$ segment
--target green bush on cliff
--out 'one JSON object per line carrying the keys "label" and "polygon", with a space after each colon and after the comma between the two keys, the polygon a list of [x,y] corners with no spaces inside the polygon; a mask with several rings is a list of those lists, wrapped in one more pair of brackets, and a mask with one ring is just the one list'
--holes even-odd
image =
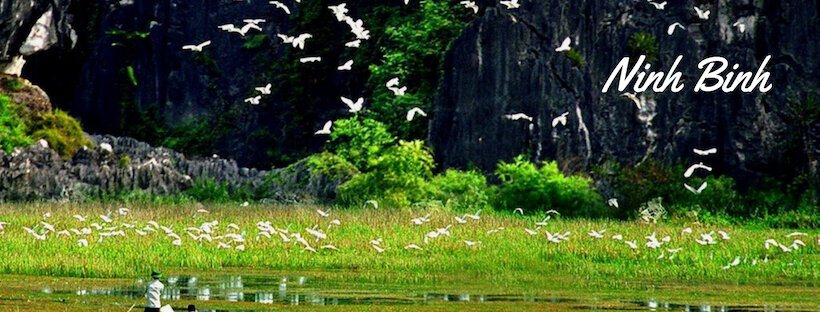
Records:
{"label": "green bush on cliff", "polygon": [[659,61],[659,45],[656,39],[652,34],[645,32],[637,32],[632,35],[628,43],[633,57],[637,57],[644,54],[646,57],[646,61],[651,63]]}
{"label": "green bush on cliff", "polygon": [[87,138],[78,121],[61,110],[55,110],[53,113],[43,114],[36,117],[31,123],[29,130],[33,139],[45,139],[49,144],[62,158],[66,159],[70,158],[83,146],[89,147],[93,146],[93,142]]}
{"label": "green bush on cliff", "polygon": [[0,148],[6,152],[11,152],[14,148],[27,146],[32,143],[32,139],[27,134],[27,128],[24,121],[18,114],[14,104],[9,97],[0,94]]}

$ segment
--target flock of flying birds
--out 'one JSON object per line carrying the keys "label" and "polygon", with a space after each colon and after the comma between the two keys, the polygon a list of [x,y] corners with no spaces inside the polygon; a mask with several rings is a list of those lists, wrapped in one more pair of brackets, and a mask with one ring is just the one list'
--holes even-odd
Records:
{"label": "flock of flying birds", "polygon": [[[89,247],[89,239],[97,238],[97,243],[131,235],[164,235],[173,245],[182,246],[185,235],[198,244],[216,244],[217,248],[245,251],[247,231],[232,223],[224,227],[216,220],[185,228],[180,236],[176,229],[150,221],[139,227],[135,223],[113,222],[115,217],[125,217],[130,210],[121,208],[114,214],[100,215],[98,222],[93,222],[87,216],[75,215],[79,227],[59,230],[47,221],[51,214],[46,214],[40,223],[31,228],[22,228],[36,240],[44,241],[51,236],[76,237],[78,246]],[[339,219],[330,219],[330,212],[316,210],[321,217],[329,220],[323,229],[318,225],[304,229],[304,233],[286,228],[276,228],[268,221],[259,221],[256,225],[258,232],[254,239],[279,239],[283,242],[299,245],[304,252],[316,252],[320,250],[340,250],[336,246],[324,243],[331,229],[343,225]],[[604,234],[606,229],[588,231],[587,235],[593,239],[607,239],[623,241],[628,248],[638,249],[641,244],[650,249],[662,249],[658,259],[673,259],[682,248],[661,248],[673,241],[669,235],[658,239],[655,233],[645,237],[646,242],[624,240],[623,235],[617,233],[607,238]],[[346,2],[328,7],[338,22],[345,22],[349,27],[354,39],[344,44],[348,48],[358,48],[363,41],[370,39],[369,31],[363,26],[363,21],[347,15]],[[449,236],[454,224],[432,229],[424,235],[420,242],[407,244],[403,250],[423,250],[425,246],[444,236]],[[785,252],[791,252],[807,245],[798,237],[809,236],[805,233],[795,232],[785,236],[792,242],[785,245],[774,239],[765,240],[764,246],[767,250],[773,247]],[[262,31],[261,24],[265,23],[265,19],[245,19],[242,25],[227,24],[219,26],[220,30],[245,36],[252,31]],[[692,234],[698,244],[708,246],[730,239],[730,234],[718,230],[719,241],[714,231],[694,235],[691,227],[681,230],[681,238]],[[289,44],[295,49],[303,50],[313,35],[304,33],[295,35],[276,34],[283,44]],[[353,115],[364,109],[365,98],[352,99],[340,96],[341,101]],[[481,220],[480,211],[453,217],[456,227]],[[407,86],[401,86],[399,78],[395,77],[385,83],[385,87],[398,96],[403,96],[407,90]],[[271,83],[254,89],[259,94],[244,100],[248,103],[258,106],[262,96],[271,94]],[[572,232],[552,233],[545,231],[546,240],[551,243],[559,244],[570,239]],[[541,229],[557,211],[551,210],[545,220],[536,223],[534,228],[523,228],[524,235],[538,235]],[[512,121],[526,120],[533,127],[534,118],[523,113],[511,113],[503,116]],[[376,252],[382,253],[388,250],[380,237],[369,241],[368,245]],[[572,49],[572,40],[567,36],[554,51],[565,54]],[[552,119],[551,127],[566,126],[569,112],[565,112]],[[684,174],[687,179],[697,170],[712,171],[711,167],[698,163],[689,167]],[[199,52],[211,44],[209,40],[198,44],[182,46],[183,50]],[[427,116],[421,108],[415,107],[407,112],[406,119],[411,122],[417,115]],[[710,11],[694,6],[694,12],[700,20],[709,20]],[[268,2],[287,15],[291,14],[291,8],[277,0]],[[508,11],[520,8],[519,0],[499,1]],[[415,226],[423,226],[431,221],[430,214],[410,220]],[[478,14],[479,8],[474,1],[460,1],[462,6]],[[332,121],[327,121],[315,135],[326,135],[331,133]],[[705,181],[697,188],[684,184],[685,189],[699,195],[707,186]],[[322,62],[321,56],[305,56],[298,60],[302,63]],[[635,102],[638,109],[642,109],[641,100],[634,94],[624,92],[623,96]],[[693,149],[698,156],[706,156],[717,152],[716,147],[704,150]],[[338,71],[350,71],[355,62],[349,60],[338,66]],[[672,35],[676,28],[686,29],[681,23],[677,22],[668,27],[667,34]],[[742,264],[739,256],[722,268],[727,269]],[[659,10],[664,10],[667,2],[647,1]],[[739,20],[733,25],[741,33],[745,32],[746,26]],[[480,245],[480,241],[462,240],[468,248]],[[194,218],[200,218],[208,214],[208,210],[200,209],[194,214]],[[617,207],[618,203],[616,197],[606,201],[610,206]],[[493,234],[506,229],[501,227],[488,230],[486,234]],[[0,221],[0,236],[8,224]],[[759,259],[751,259],[751,265],[756,265]],[[367,201],[374,206],[379,206],[376,201]],[[519,208],[514,211],[523,215],[523,210]],[[768,256],[761,261],[768,262]],[[820,246],[820,237],[816,242]]]}
{"label": "flock of flying birds", "polygon": [[[48,223],[52,213],[45,213],[39,222],[31,227],[23,226],[19,227],[37,241],[74,242],[82,248],[93,248],[92,241],[98,244],[131,236],[150,237],[164,239],[173,245],[196,244],[200,247],[208,245],[240,252],[245,251],[249,238],[249,231],[233,223],[225,225],[216,220],[207,221],[209,210],[199,209],[192,214],[192,225],[181,229],[170,225],[163,225],[153,220],[141,221],[129,218],[129,208],[121,208],[116,211],[94,217],[75,214],[76,222],[71,226],[68,221],[61,225],[65,228],[58,229],[58,225]],[[291,229],[292,223],[284,228],[277,228],[269,221],[257,221],[253,241],[268,240],[280,240],[285,247],[294,246],[304,252],[316,253],[322,250],[326,252],[337,252],[341,249],[327,242],[334,229],[344,226],[342,221],[332,217],[331,211],[317,209],[318,221],[313,227],[304,227],[304,231]],[[591,229],[586,235],[593,240],[623,241],[624,248],[635,250],[643,248],[660,251],[657,259],[674,259],[683,248],[671,246],[687,239],[694,240],[698,245],[707,246],[716,245],[731,239],[731,235],[725,231],[695,233],[691,227],[685,227],[674,240],[670,235],[660,237],[654,232],[644,237],[645,241],[626,240],[622,234],[608,235],[605,229]],[[426,225],[432,221],[431,213],[407,221],[415,227],[429,227],[424,230],[425,234],[414,241],[405,241],[404,252],[421,251],[442,239],[452,238],[451,231],[474,224],[478,225],[482,218],[480,209],[474,213],[457,214],[444,228]],[[810,239],[808,233],[792,232],[779,241],[773,238],[766,239],[762,244],[765,249],[789,253],[807,247],[803,239]],[[542,221],[535,222],[535,227],[518,229],[524,237],[540,235],[542,227],[547,226],[553,215],[561,215],[556,210],[550,210]],[[560,244],[571,239],[574,233],[542,231],[547,244]],[[738,256],[722,269],[728,269],[743,263],[753,265],[769,262],[768,252],[763,259],[743,257]],[[380,236],[360,244],[368,246],[371,251],[381,254],[391,250]],[[478,240],[460,240],[468,248],[477,248],[483,243]],[[502,226],[486,230],[486,234],[491,235],[508,230]],[[0,241],[10,223],[0,221]],[[378,202],[370,200],[367,204],[378,208]],[[524,214],[523,209],[519,208],[512,213]],[[820,246],[820,236],[816,242]]]}

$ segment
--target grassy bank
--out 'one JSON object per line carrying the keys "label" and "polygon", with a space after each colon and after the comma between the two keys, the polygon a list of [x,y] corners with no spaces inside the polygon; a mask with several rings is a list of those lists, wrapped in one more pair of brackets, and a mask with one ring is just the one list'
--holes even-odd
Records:
{"label": "grassy bank", "polygon": [[[355,278],[367,280],[375,272],[397,272],[409,283],[436,274],[455,274],[488,278],[510,284],[526,284],[539,276],[558,275],[582,277],[587,280],[610,280],[615,283],[631,280],[699,283],[704,281],[749,284],[769,284],[816,285],[820,276],[820,232],[816,229],[798,229],[809,236],[785,237],[796,230],[730,226],[702,226],[695,224],[645,224],[634,222],[551,219],[534,235],[528,235],[524,228],[535,229],[535,223],[544,220],[544,214],[524,215],[487,211],[481,212],[479,221],[468,218],[467,224],[458,224],[453,218],[464,214],[442,210],[388,210],[384,209],[330,210],[330,217],[321,217],[314,206],[273,206],[253,205],[243,208],[233,204],[213,206],[131,206],[126,216],[117,213],[121,205],[91,204],[43,204],[0,205],[0,222],[8,222],[0,233],[0,253],[11,256],[0,258],[0,273],[13,274],[89,277],[141,277],[153,269],[211,271],[225,268],[287,270],[339,270],[357,273]],[[286,243],[278,236],[258,236],[259,221],[270,221],[272,227],[301,233],[318,252],[304,251],[301,244]],[[212,237],[233,233],[243,234],[245,241],[240,243],[229,239],[196,242],[188,235],[185,229],[218,220]],[[142,236],[135,233],[153,220],[182,237],[179,247],[160,229]],[[794,239],[800,239],[807,246],[785,253],[777,247],[766,250],[764,241],[771,238],[785,245],[792,245]],[[696,243],[701,233],[724,231],[732,238],[724,240],[715,232],[716,244],[703,246]],[[657,249],[646,248],[647,236],[654,232],[659,240],[668,235],[670,240]],[[423,243],[424,234],[449,225],[451,236],[442,236]],[[90,228],[93,234],[68,236],[55,234],[64,229]],[[557,243],[547,241],[545,231],[552,233],[570,232],[568,239]],[[305,229],[316,225],[326,233],[328,237],[317,242]],[[99,241],[99,232],[123,230],[126,236],[107,237]],[[431,213],[429,223],[417,226],[410,220]],[[22,227],[46,234],[46,240],[37,240]],[[604,238],[597,239],[586,234],[591,230],[604,230]],[[368,241],[383,238],[380,254]],[[107,224],[97,215],[110,213],[113,220]],[[327,230],[329,222],[337,218],[342,224]],[[413,243],[424,250],[405,250],[404,246]],[[85,223],[73,218],[74,213],[89,217]],[[231,249],[218,249],[218,242],[230,243]],[[82,237],[90,243],[87,247],[79,246],[77,242]],[[738,265],[725,269],[736,257],[741,257]],[[318,248],[328,244],[338,247],[338,251]],[[624,241],[634,241],[639,247],[632,250]],[[671,260],[668,250],[682,248]],[[43,220],[55,228],[54,233],[44,228]],[[692,234],[682,234],[681,229],[692,227]],[[91,223],[102,224],[102,231],[91,227]],[[615,234],[623,235],[623,241],[612,239]],[[481,243],[469,247],[463,240]],[[239,229],[227,228],[233,222]],[[195,212],[204,208],[209,213]],[[245,250],[235,250],[241,244]]]}

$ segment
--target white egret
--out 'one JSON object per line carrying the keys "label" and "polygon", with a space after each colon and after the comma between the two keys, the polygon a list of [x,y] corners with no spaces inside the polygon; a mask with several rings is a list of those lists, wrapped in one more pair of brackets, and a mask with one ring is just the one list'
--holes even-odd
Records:
{"label": "white egret", "polygon": [[359,48],[361,43],[361,40],[357,39],[357,40],[350,41],[346,43],[345,44],[346,47],[355,48]]}
{"label": "white egret", "polygon": [[354,61],[352,60],[348,60],[343,64],[337,67],[337,70],[342,71],[348,71],[352,70],[352,66],[354,63]]}
{"label": "white egret", "polygon": [[271,94],[271,89],[272,85],[273,84],[269,83],[268,84],[262,87],[257,87],[254,89],[264,95],[268,95]]}
{"label": "white egret", "polygon": [[629,247],[633,249],[637,249],[637,242],[633,240],[634,241],[624,241],[624,243],[626,243]]}
{"label": "white egret", "polygon": [[807,233],[799,232],[793,232],[791,233],[786,235],[786,237],[803,236],[808,236],[808,234]]}
{"label": "white egret", "polygon": [[714,169],[713,168],[705,165],[701,162],[700,163],[692,165],[684,172],[684,177],[688,178],[693,174],[695,170],[700,169],[702,169],[710,172]]}
{"label": "white egret", "polygon": [[294,48],[297,48],[304,51],[304,47],[307,40],[313,37],[311,34],[307,33],[303,33],[293,39],[291,43]]}
{"label": "white egret", "polygon": [[728,240],[730,239],[730,235],[726,232],[718,230],[720,231],[716,232],[720,235],[722,240]]}
{"label": "white egret", "polygon": [[405,250],[415,249],[416,250],[423,250],[422,248],[415,244],[412,244],[412,243],[404,247]]}
{"label": "white egret", "polygon": [[329,210],[328,211],[324,211],[320,209],[316,209],[316,211],[321,217],[326,218],[330,215]]}
{"label": "white egret", "polygon": [[459,3],[468,9],[472,9],[473,10],[475,14],[477,14],[479,10],[479,8],[476,4],[475,1],[465,1],[467,0],[459,2]]}
{"label": "white egret", "polygon": [[130,209],[126,208],[119,208],[118,210],[118,214],[123,216],[128,214],[129,211],[130,213]]}
{"label": "white egret", "polygon": [[331,133],[331,131],[332,121],[328,121],[324,124],[323,128],[315,132],[315,135],[327,135]]}
{"label": "white egret", "polygon": [[370,246],[378,252],[379,253],[383,253],[386,249],[384,248],[379,247],[381,246],[376,245],[372,245]]}
{"label": "white egret", "polygon": [[610,237],[614,240],[623,240],[623,236],[621,234],[617,234]]}
{"label": "white egret", "polygon": [[667,27],[667,34],[671,36],[674,32],[675,29],[678,28],[685,30],[686,29],[681,23],[677,22],[676,22]]}
{"label": "white egret", "polygon": [[717,153],[717,148],[712,148],[704,150],[699,150],[701,149],[694,148],[693,151],[696,154],[702,156],[706,156],[708,155]]}
{"label": "white egret", "polygon": [[612,207],[615,208],[619,208],[619,204],[617,198],[611,198],[607,200],[607,204]]}
{"label": "white egret", "polygon": [[560,46],[555,49],[556,52],[567,52],[571,50],[570,43],[571,45],[571,41],[570,37],[566,37],[562,42]]}
{"label": "white egret", "polygon": [[385,84],[388,89],[394,87],[398,86],[399,82],[399,78],[398,77],[394,77],[386,82],[386,84]]}
{"label": "white egret", "polygon": [[78,245],[78,246],[83,247],[87,247],[88,245],[88,240],[86,239],[80,239],[77,241]]}
{"label": "white egret", "polygon": [[684,182],[684,187],[688,190],[694,194],[700,194],[707,186],[707,182],[705,181],[696,189],[694,188],[685,183]]}
{"label": "white egret", "polygon": [[694,8],[695,12],[698,17],[699,18],[703,20],[708,20],[709,18],[710,12],[709,10],[705,10],[705,11],[696,6]]}
{"label": "white egret", "polygon": [[209,46],[212,42],[209,40],[196,45],[185,45],[181,48],[184,50],[190,50],[194,52],[202,52],[204,47]]}
{"label": "white egret", "polygon": [[737,28],[740,33],[745,33],[746,27],[746,26],[740,19],[733,23],[732,26]]}
{"label": "white egret", "polygon": [[681,235],[687,234],[691,234],[693,232],[691,228],[690,227],[686,227],[688,228],[684,228],[681,232]]}
{"label": "white egret", "polygon": [[660,10],[664,10],[667,3],[666,1],[659,3],[654,2],[650,1],[647,1],[651,4],[657,9]]}
{"label": "white egret", "polygon": [[606,231],[606,229],[598,231],[592,230],[588,233],[588,235],[597,239],[600,239],[604,237],[604,235],[603,235]]}
{"label": "white egret", "polygon": [[336,246],[329,244],[325,245],[319,247],[322,249],[326,249],[330,250],[339,251],[339,250]]}
{"label": "white egret", "polygon": [[354,101],[345,97],[340,97],[341,101],[346,105],[349,107],[349,112],[354,113],[356,113],[362,110],[364,101],[364,98],[360,97],[354,102]]}
{"label": "white egret", "polygon": [[507,9],[515,9],[520,8],[520,4],[518,0],[503,0],[499,2],[502,5],[506,6]]}
{"label": "white egret", "polygon": [[552,126],[553,128],[557,126],[559,123],[563,126],[566,126],[568,112],[565,112],[557,117],[555,117],[552,121]]}
{"label": "white egret", "polygon": [[257,105],[260,104],[261,99],[261,95],[258,95],[253,97],[247,98],[244,101],[244,102],[249,103],[253,105]]}
{"label": "white egret", "polygon": [[482,243],[479,241],[475,241],[463,240],[463,241],[466,245],[472,247],[477,245]]}
{"label": "white egret", "polygon": [[421,108],[417,107],[414,107],[409,110],[408,111],[406,115],[406,119],[407,121],[411,121],[416,117],[414,116],[418,114],[418,115],[426,117],[427,115]]}
{"label": "white egret", "polygon": [[303,63],[321,62],[321,57],[302,57],[304,58],[300,58],[300,62]]}
{"label": "white egret", "polygon": [[507,119],[515,121],[523,119],[528,121],[531,122],[533,121],[533,118],[523,113],[517,113],[513,114],[508,114],[504,116],[507,118]]}
{"label": "white egret", "polygon": [[554,210],[553,211],[552,209],[545,212],[547,214],[551,214],[560,215],[560,213],[558,211]]}
{"label": "white egret", "polygon": [[407,87],[405,86],[401,87],[392,87],[388,89],[394,93],[394,96],[404,96],[406,93]]}
{"label": "white egret", "polygon": [[278,1],[269,1],[269,4],[273,5],[277,8],[281,9],[283,11],[287,14],[290,15],[291,13],[290,9],[284,4]]}
{"label": "white egret", "polygon": [[346,7],[346,3],[341,3],[341,4],[333,6],[328,6],[328,7],[339,22],[343,21],[346,17],[346,13],[348,13],[348,9]]}
{"label": "white egret", "polygon": [[515,214],[516,212],[522,215],[524,214],[523,209],[521,208],[516,208],[514,211]]}

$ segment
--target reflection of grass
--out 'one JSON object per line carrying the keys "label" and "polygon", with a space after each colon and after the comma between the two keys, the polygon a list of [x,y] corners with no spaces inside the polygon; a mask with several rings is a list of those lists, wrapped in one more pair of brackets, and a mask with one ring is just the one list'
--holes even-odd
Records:
{"label": "reflection of grass", "polygon": [[[754,307],[775,306],[785,310],[810,310],[820,304],[820,298],[812,295],[818,289],[810,287],[767,286],[681,285],[650,285],[639,283],[614,286],[596,286],[578,282],[572,277],[530,276],[534,281],[527,285],[515,286],[499,284],[494,281],[459,278],[443,275],[429,276],[413,285],[395,283],[395,274],[383,274],[372,283],[358,283],[349,279],[361,272],[350,274],[317,275],[310,272],[253,272],[254,277],[276,281],[283,277],[307,276],[307,283],[301,286],[291,282],[284,298],[278,297],[278,283],[252,283],[248,272],[222,272],[215,281],[225,280],[225,275],[242,275],[246,287],[237,290],[243,292],[246,300],[252,300],[256,294],[274,292],[275,296],[273,305],[249,302],[231,302],[220,300],[196,301],[186,298],[179,300],[162,300],[162,304],[169,304],[181,311],[189,304],[194,304],[201,309],[255,311],[269,311],[280,307],[288,310],[321,311],[373,311],[372,302],[378,302],[379,310],[422,311],[574,311],[589,309],[606,309],[629,311],[646,310],[645,303],[651,298],[661,303],[709,305]],[[90,289],[130,288],[135,285],[133,280],[54,278],[0,275],[0,281],[4,286],[0,291],[0,311],[63,311],[68,303],[73,311],[99,311],[101,307],[109,307],[105,310],[124,311],[134,303],[139,307],[145,302],[141,297],[133,298],[99,295],[74,295],[78,289]],[[470,302],[444,302],[439,295],[436,299],[423,300],[424,294],[471,294]],[[308,300],[313,297],[339,300],[340,305],[316,306]],[[208,276],[198,275],[200,284],[215,289]],[[295,307],[288,300],[298,294],[306,301]],[[480,295],[487,295],[493,299],[478,303]],[[523,298],[562,299],[523,301]],[[45,288],[51,289],[53,294],[42,293]],[[166,290],[174,287],[166,284]],[[179,284],[176,289],[187,286]]]}
{"label": "reflection of grass", "polygon": [[[582,276],[589,281],[604,281],[617,285],[629,280],[659,281],[805,284],[817,280],[820,269],[817,240],[820,230],[809,230],[811,236],[801,238],[809,246],[791,253],[763,249],[763,241],[769,237],[791,245],[785,236],[790,230],[751,229],[739,227],[701,227],[693,225],[694,233],[681,237],[681,226],[651,225],[615,221],[553,220],[536,236],[527,236],[522,229],[542,219],[542,215],[525,217],[486,211],[480,221],[454,226],[451,237],[440,238],[425,246],[422,241],[425,233],[452,223],[455,212],[432,211],[432,223],[414,227],[409,220],[429,211],[367,210],[333,210],[330,219],[319,218],[314,206],[255,206],[240,208],[235,205],[209,207],[211,214],[192,219],[195,206],[134,206],[131,215],[115,217],[113,224],[133,223],[142,229],[150,219],[171,227],[182,237],[183,245],[177,248],[163,233],[143,237],[126,228],[127,236],[97,242],[97,234],[87,236],[91,246],[83,248],[77,246],[75,237],[57,236],[50,232],[46,241],[37,241],[23,231],[22,226],[35,227],[42,219],[43,212],[50,211],[55,216],[47,221],[60,229],[88,226],[92,222],[103,222],[96,216],[120,207],[94,204],[80,208],[74,204],[25,204],[0,207],[0,220],[11,223],[0,237],[0,253],[16,255],[0,259],[0,273],[39,275],[100,277],[139,277],[152,269],[175,270],[182,268],[210,271],[228,268],[266,269],[296,271],[321,269],[359,272],[357,279],[368,279],[370,272],[389,271],[405,276],[408,283],[435,274],[460,274],[503,281],[507,284],[527,284],[535,276],[563,275]],[[258,221],[270,221],[274,227],[300,231],[306,237],[311,236],[303,230],[317,224],[323,229],[332,218],[340,219],[343,226],[328,231],[328,239],[320,242],[310,241],[314,247],[331,243],[342,250],[338,252],[322,250],[317,254],[302,252],[299,247],[276,238],[256,240]],[[200,244],[191,240],[183,229],[213,220],[220,221],[219,234],[226,234],[226,225],[236,222],[246,234],[245,251],[217,249],[216,242]],[[658,238],[669,234],[673,240],[663,247],[684,249],[673,260],[657,259],[663,249],[651,250],[642,246],[650,232],[657,232]],[[698,234],[725,229],[733,238],[711,246],[701,246],[693,242]],[[605,229],[607,236],[622,234],[625,240],[637,240],[641,248],[632,251],[622,242],[609,239],[597,240],[585,235],[590,229]],[[543,230],[554,232],[572,232],[570,240],[559,244],[547,243]],[[369,246],[368,240],[383,237],[386,253],[378,254]],[[720,270],[737,256],[748,259],[746,263],[727,270]],[[82,224],[70,216],[76,213],[91,216],[92,221]],[[421,244],[425,251],[405,251],[402,247],[410,243]],[[461,240],[482,241],[481,246],[468,248]],[[752,266],[750,261],[767,257],[770,261]],[[501,226],[507,229],[492,235],[486,231]]]}

